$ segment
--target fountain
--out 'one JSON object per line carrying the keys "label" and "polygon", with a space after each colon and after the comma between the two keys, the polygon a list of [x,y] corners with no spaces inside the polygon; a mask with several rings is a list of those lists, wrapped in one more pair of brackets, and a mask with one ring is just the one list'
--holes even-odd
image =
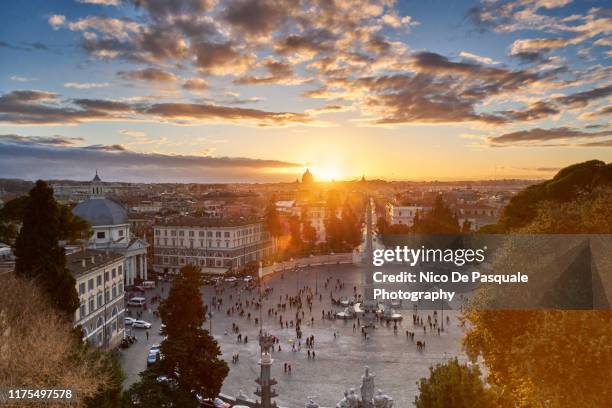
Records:
{"label": "fountain", "polygon": [[375,395],[374,393],[375,387],[375,375],[370,373],[369,369],[366,365],[364,375],[362,375],[362,383],[360,387],[361,397],[360,399],[353,388],[344,392],[344,396],[342,400],[336,404],[336,408],[393,408],[393,399],[387,395],[383,394],[380,388]]}

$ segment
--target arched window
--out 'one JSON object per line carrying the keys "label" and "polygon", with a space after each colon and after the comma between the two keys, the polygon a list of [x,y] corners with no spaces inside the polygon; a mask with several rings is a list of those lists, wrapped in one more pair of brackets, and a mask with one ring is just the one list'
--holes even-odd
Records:
{"label": "arched window", "polygon": [[96,324],[96,328],[102,327],[104,323],[102,317],[99,317]]}
{"label": "arched window", "polygon": [[111,316],[113,317],[117,315],[118,311],[117,307],[114,307],[112,311]]}

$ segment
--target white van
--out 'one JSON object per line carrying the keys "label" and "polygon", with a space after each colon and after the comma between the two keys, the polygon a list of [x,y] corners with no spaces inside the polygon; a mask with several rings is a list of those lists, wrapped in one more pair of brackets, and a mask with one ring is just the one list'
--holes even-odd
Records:
{"label": "white van", "polygon": [[143,281],[141,287],[143,287],[145,289],[154,289],[156,286],[156,282],[154,281]]}
{"label": "white van", "polygon": [[135,306],[142,307],[146,305],[146,298],[142,297],[132,297],[132,298],[128,300],[127,304],[129,305],[127,306]]}

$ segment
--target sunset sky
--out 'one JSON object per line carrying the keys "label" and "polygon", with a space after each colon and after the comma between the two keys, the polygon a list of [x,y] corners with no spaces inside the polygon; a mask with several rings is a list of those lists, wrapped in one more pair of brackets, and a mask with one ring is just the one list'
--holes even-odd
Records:
{"label": "sunset sky", "polygon": [[105,180],[230,182],[292,181],[309,166],[318,179],[348,179],[360,177],[411,180],[489,179],[496,177],[546,178],[565,165],[592,159],[612,161],[611,99],[612,11],[609,1],[536,0],[485,1],[229,0],[38,0],[1,2],[0,53],[0,177],[90,179],[97,167]]}

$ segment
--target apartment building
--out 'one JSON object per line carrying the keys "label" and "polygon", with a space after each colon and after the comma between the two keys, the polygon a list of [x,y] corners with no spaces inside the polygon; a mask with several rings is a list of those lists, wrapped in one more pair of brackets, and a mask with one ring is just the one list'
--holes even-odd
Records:
{"label": "apartment building", "polygon": [[112,348],[118,345],[124,336],[124,263],[125,257],[121,254],[113,252],[86,249],[78,251],[67,255],[67,267],[76,279],[76,287],[80,302],[79,309],[75,312],[74,325],[83,328],[83,340],[100,347],[107,348]]}
{"label": "apartment building", "polygon": [[202,272],[220,274],[233,270],[237,270],[252,261],[259,261],[272,254],[273,250],[273,242],[269,234],[265,229],[263,220],[258,218],[247,218],[225,219],[202,217],[180,217],[159,223],[154,226],[154,263],[153,268],[156,273],[177,273],[183,265],[200,265]]}
{"label": "apartment building", "polygon": [[412,226],[414,222],[414,218],[417,212],[422,212],[430,210],[432,208],[429,206],[425,206],[417,204],[399,205],[388,203],[386,206],[386,220],[389,225],[403,225]]}

